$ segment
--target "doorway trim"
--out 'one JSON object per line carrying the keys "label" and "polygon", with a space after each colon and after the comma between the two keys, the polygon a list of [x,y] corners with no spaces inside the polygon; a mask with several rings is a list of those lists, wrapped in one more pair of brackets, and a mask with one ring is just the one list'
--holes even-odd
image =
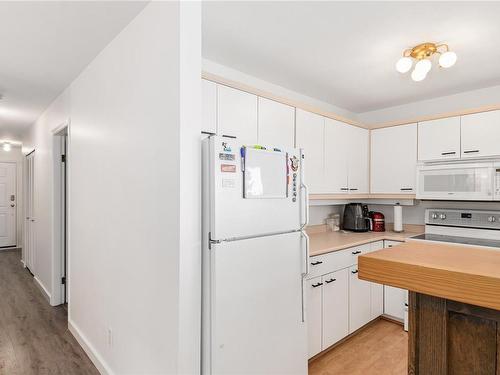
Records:
{"label": "doorway trim", "polygon": [[[69,184],[70,166],[70,120],[68,120],[58,126],[52,130],[53,181],[53,231],[52,272],[52,291],[50,302],[52,306],[60,305],[69,302],[69,262],[70,258],[69,237],[69,204],[70,188]],[[65,156],[65,177],[61,167],[63,153]],[[62,136],[66,134],[66,151],[63,150],[63,145]],[[62,282],[64,276],[65,283]]]}

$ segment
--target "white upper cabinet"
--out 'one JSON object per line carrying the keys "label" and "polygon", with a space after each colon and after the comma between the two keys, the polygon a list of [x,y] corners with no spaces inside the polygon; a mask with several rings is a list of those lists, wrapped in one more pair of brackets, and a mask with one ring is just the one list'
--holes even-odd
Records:
{"label": "white upper cabinet", "polygon": [[223,136],[231,136],[236,137],[243,142],[249,144],[257,144],[258,140],[257,133],[257,96],[221,85],[218,85],[218,133]]}
{"label": "white upper cabinet", "polygon": [[304,148],[305,160],[305,181],[309,188],[309,193],[321,193],[325,192],[324,185],[324,156],[325,122],[323,117],[300,109],[296,109],[296,148]]}
{"label": "white upper cabinet", "polygon": [[205,80],[202,80],[202,126],[201,131],[216,134],[217,132],[217,85],[213,82]]}
{"label": "white upper cabinet", "polygon": [[371,134],[371,193],[415,193],[417,150],[417,124],[410,124],[373,130]]}
{"label": "white upper cabinet", "polygon": [[294,143],[295,113],[295,108],[275,101],[260,97],[258,99],[258,140],[259,144],[283,147],[286,148],[294,148]]}
{"label": "white upper cabinet", "polygon": [[325,188],[328,193],[348,193],[348,187],[349,143],[347,140],[349,136],[349,126],[333,119],[325,118]]}
{"label": "white upper cabinet", "polygon": [[350,193],[369,193],[369,187],[369,131],[366,129],[348,125],[347,139],[348,151],[348,185]]}
{"label": "white upper cabinet", "polygon": [[479,157],[500,156],[500,111],[493,111],[474,114],[462,116],[461,121],[461,154],[463,158]]}
{"label": "white upper cabinet", "polygon": [[425,161],[455,159],[460,158],[460,117],[452,117],[448,118],[440,119],[430,121],[426,121],[418,123],[418,160]]}

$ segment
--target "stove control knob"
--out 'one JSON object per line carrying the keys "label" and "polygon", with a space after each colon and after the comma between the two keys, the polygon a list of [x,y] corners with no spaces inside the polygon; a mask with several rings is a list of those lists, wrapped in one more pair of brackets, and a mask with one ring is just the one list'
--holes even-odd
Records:
{"label": "stove control knob", "polygon": [[432,213],[431,216],[432,219],[437,219],[438,218],[438,214],[436,213]]}
{"label": "stove control knob", "polygon": [[440,218],[441,220],[445,220],[446,219],[446,215],[444,214],[440,214]]}
{"label": "stove control knob", "polygon": [[496,221],[496,218],[493,216],[489,216],[488,219],[488,221],[492,223]]}

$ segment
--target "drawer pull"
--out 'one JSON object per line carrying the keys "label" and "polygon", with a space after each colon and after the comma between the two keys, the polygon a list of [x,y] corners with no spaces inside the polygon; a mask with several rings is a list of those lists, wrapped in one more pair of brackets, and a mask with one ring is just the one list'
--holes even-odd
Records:
{"label": "drawer pull", "polygon": [[480,151],[478,150],[466,150],[462,152],[465,154],[472,153],[477,153]]}
{"label": "drawer pull", "polygon": [[348,190],[352,191],[356,191],[359,189],[357,188],[351,188]]}
{"label": "drawer pull", "polygon": [[312,284],[312,287],[315,288],[320,286],[324,284],[320,282],[316,283],[318,284]]}
{"label": "drawer pull", "polygon": [[314,261],[316,262],[312,262],[311,265],[315,266],[316,265],[322,264],[324,262],[320,261]]}
{"label": "drawer pull", "polygon": [[353,251],[352,254],[355,255],[362,253],[363,252],[359,250],[357,251]]}
{"label": "drawer pull", "polygon": [[346,187],[344,187],[339,190],[343,191],[347,191],[350,190]]}
{"label": "drawer pull", "polygon": [[440,154],[444,156],[449,155],[454,155],[457,153],[454,151],[452,152],[443,152]]}
{"label": "drawer pull", "polygon": [[354,270],[350,272],[353,274],[357,274],[358,272],[358,270]]}
{"label": "drawer pull", "polygon": [[328,284],[332,282],[337,281],[335,280],[337,279],[333,278],[329,280],[324,281]]}
{"label": "drawer pull", "polygon": [[403,191],[413,191],[413,188],[409,187],[404,187],[399,190]]}

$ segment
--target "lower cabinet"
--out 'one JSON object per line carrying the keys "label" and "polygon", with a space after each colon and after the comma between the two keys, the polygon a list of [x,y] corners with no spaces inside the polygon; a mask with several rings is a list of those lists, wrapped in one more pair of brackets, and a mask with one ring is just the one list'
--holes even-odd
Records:
{"label": "lower cabinet", "polygon": [[360,328],[371,320],[371,283],[366,281],[360,280],[358,277],[357,265],[349,268],[349,334]]}
{"label": "lower cabinet", "polygon": [[308,333],[308,353],[310,358],[322,351],[322,287],[323,285],[321,276],[307,280],[306,287],[307,298],[306,311],[306,317]]}
{"label": "lower cabinet", "polygon": [[343,269],[323,276],[323,291],[323,327],[322,348],[328,348],[349,334],[349,290],[348,286],[349,282],[348,269]]}
{"label": "lower cabinet", "polygon": [[[408,291],[407,290],[385,285],[384,288],[384,314],[392,318],[402,321],[406,322],[408,320],[404,318],[407,314]],[[390,247],[395,246],[401,243],[396,241],[385,241],[385,247]]]}

